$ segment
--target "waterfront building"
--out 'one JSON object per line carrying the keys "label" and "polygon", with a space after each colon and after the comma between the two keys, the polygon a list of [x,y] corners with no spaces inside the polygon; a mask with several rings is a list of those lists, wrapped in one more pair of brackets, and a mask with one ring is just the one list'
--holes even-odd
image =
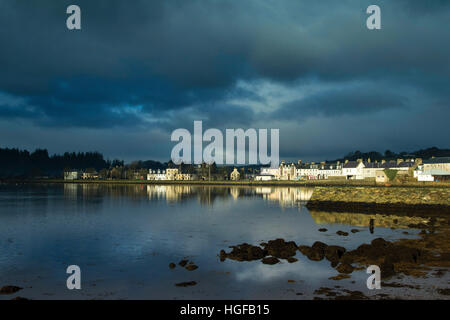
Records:
{"label": "waterfront building", "polygon": [[349,180],[359,180],[364,179],[363,173],[363,169],[365,166],[361,158],[356,161],[348,161],[346,160],[343,166],[342,173],[342,175],[346,177],[348,181]]}
{"label": "waterfront building", "polygon": [[389,179],[384,170],[377,170],[376,173],[375,179],[377,183],[385,183],[389,182]]}
{"label": "waterfront building", "polygon": [[176,177],[179,173],[179,169],[177,168],[170,168],[166,169],[166,180],[176,180]]}
{"label": "waterfront building", "polygon": [[443,171],[450,172],[450,157],[435,157],[437,158],[433,158],[426,160],[423,161],[423,169],[424,171],[433,170],[441,170]]}
{"label": "waterfront building", "polygon": [[93,172],[83,172],[81,176],[82,179],[84,180],[97,179],[99,178],[99,174],[95,171]]}
{"label": "waterfront building", "polygon": [[262,167],[260,170],[260,176],[273,176],[274,181],[275,180],[279,180],[280,178],[280,168],[274,168]]}
{"label": "waterfront building", "polygon": [[235,169],[231,172],[230,176],[230,180],[235,181],[240,180],[240,174],[236,168],[233,168]]}
{"label": "waterfront building", "polygon": [[166,174],[167,173],[163,170],[157,169],[159,170],[154,170],[150,169],[148,174],[147,175],[147,180],[168,180]]}
{"label": "waterfront building", "polygon": [[258,174],[260,175],[256,175],[255,178],[256,181],[270,181],[275,180],[275,176],[270,174]]}
{"label": "waterfront building", "polygon": [[279,168],[280,172],[280,176],[279,180],[296,180],[297,178],[297,173],[295,164],[291,163],[292,164],[286,164],[284,163],[286,162],[282,161]]}
{"label": "waterfront building", "polygon": [[77,170],[73,170],[69,171],[65,171],[64,174],[64,180],[76,180],[80,179],[80,172]]}

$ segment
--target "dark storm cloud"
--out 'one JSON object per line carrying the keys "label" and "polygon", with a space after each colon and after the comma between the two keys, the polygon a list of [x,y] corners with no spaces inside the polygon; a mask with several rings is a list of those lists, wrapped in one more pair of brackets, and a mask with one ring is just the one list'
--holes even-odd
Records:
{"label": "dark storm cloud", "polygon": [[392,92],[387,88],[381,88],[367,85],[355,85],[345,88],[334,88],[322,91],[322,92],[310,95],[302,99],[291,102],[283,106],[269,116],[286,120],[299,119],[304,120],[309,117],[318,115],[328,117],[333,117],[345,115],[363,115],[380,112],[384,112],[390,109],[394,109],[398,108],[405,109],[408,105],[408,98],[398,93]]}
{"label": "dark storm cloud", "polygon": [[[209,127],[250,127],[262,122],[269,126],[274,119],[282,130],[292,119],[352,117],[360,121],[352,125],[363,127],[371,115],[405,112],[404,123],[416,118],[422,110],[437,104],[445,113],[450,105],[449,83],[450,75],[450,32],[448,26],[450,6],[448,1],[384,0],[375,1],[382,8],[382,31],[370,31],[365,27],[366,9],[373,1],[256,0],[190,1],[158,1],[76,0],[82,11],[82,31],[70,31],[65,28],[66,9],[73,1],[27,0],[2,0],[0,6],[0,119],[29,120],[38,127],[80,128],[133,130],[156,129],[167,133],[178,127],[190,127],[193,120],[204,120]],[[274,106],[263,93],[236,87],[237,81],[274,83],[290,88],[305,79],[315,79],[317,90]],[[262,112],[243,103],[229,103],[232,99],[268,106],[273,110]],[[350,139],[346,148],[351,149],[360,142]],[[433,134],[425,134],[433,145]],[[287,149],[295,149],[293,140]]]}

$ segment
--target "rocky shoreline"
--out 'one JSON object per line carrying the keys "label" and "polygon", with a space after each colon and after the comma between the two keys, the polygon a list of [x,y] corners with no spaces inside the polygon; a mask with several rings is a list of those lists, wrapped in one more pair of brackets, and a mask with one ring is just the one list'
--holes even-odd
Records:
{"label": "rocky shoreline", "polygon": [[[381,277],[385,287],[408,288],[409,285],[395,282],[391,283],[384,282],[398,275],[424,278],[431,277],[442,277],[450,268],[450,217],[438,218],[431,217],[425,222],[409,225],[410,228],[422,229],[417,239],[400,239],[396,241],[388,241],[382,238],[377,238],[368,243],[363,243],[353,250],[348,250],[341,246],[316,241],[312,246],[298,245],[293,241],[286,241],[282,239],[270,240],[266,243],[262,243],[258,246],[245,243],[231,247],[231,253],[221,249],[219,254],[221,261],[228,259],[239,261],[250,261],[259,260],[264,264],[276,265],[283,260],[294,264],[298,259],[294,257],[298,251],[309,260],[316,261],[328,260],[331,267],[337,271],[337,275],[328,279],[337,281],[351,278],[351,274],[356,270],[362,270],[371,265],[378,265],[381,270]],[[319,295],[324,295],[326,299],[370,299],[362,293],[345,289],[342,293],[338,290],[322,287],[313,293]],[[449,295],[448,289],[442,288],[437,288],[437,293],[445,296]],[[390,295],[375,295],[374,299],[391,299]],[[430,274],[436,267],[440,268],[435,273]],[[314,299],[325,299],[318,296]],[[326,229],[321,229],[321,232],[326,232]]]}

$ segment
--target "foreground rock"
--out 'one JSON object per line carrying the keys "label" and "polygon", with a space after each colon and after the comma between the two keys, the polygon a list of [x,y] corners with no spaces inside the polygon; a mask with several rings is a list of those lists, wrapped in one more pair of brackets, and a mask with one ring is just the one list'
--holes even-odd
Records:
{"label": "foreground rock", "polygon": [[336,268],[336,270],[342,274],[349,274],[353,272],[354,268],[352,265],[344,263],[340,263]]}
{"label": "foreground rock", "polygon": [[23,289],[23,288],[17,286],[13,286],[7,285],[9,286],[3,286],[0,290],[0,294],[12,294],[17,292]]}
{"label": "foreground rock", "polygon": [[188,264],[185,268],[186,270],[191,271],[195,270],[199,267],[197,265],[193,264]]}
{"label": "foreground rock", "polygon": [[296,255],[297,247],[296,243],[293,241],[286,242],[285,240],[281,239],[278,239],[274,240],[270,240],[263,248],[267,251],[268,255],[279,258],[283,259],[287,259]]}
{"label": "foreground rock", "polygon": [[355,270],[361,270],[361,266],[378,265],[381,270],[381,276],[383,280],[400,273],[413,276],[425,276],[424,270],[430,266],[435,267],[450,267],[450,239],[449,235],[450,219],[448,221],[440,220],[439,227],[433,219],[426,225],[429,232],[422,233],[420,239],[402,239],[395,242],[390,242],[380,238],[375,239],[368,244],[362,244],[354,250],[348,251],[342,246],[330,245],[317,241],[311,246],[301,245],[297,247],[296,242],[277,239],[262,243],[263,248],[245,243],[240,245],[229,247],[233,250],[227,254],[223,249],[220,253],[221,262],[227,258],[238,261],[246,261],[261,260],[266,264],[277,264],[281,258],[291,262],[297,261],[295,257],[297,249],[310,260],[319,261],[326,259],[330,262],[332,267],[338,271],[339,275],[331,278],[337,280],[345,278]]}
{"label": "foreground rock", "polygon": [[404,272],[404,264],[412,265],[417,265],[422,262],[425,251],[403,245],[392,243],[381,238],[376,238],[369,244],[362,244],[356,250],[348,251],[343,247],[330,245],[317,241],[311,247],[305,246],[299,246],[299,251],[313,261],[319,261],[325,258],[331,262],[331,266],[335,268],[341,274],[349,274],[353,272],[355,268],[351,265],[355,263],[365,265],[375,264],[380,266],[382,278],[388,278],[399,272]]}
{"label": "foreground rock", "polygon": [[274,264],[279,262],[279,259],[286,259],[290,264],[299,260],[294,257],[298,250],[296,243],[292,241],[287,242],[283,239],[277,239],[275,240],[271,240],[266,243],[261,243],[262,248],[258,246],[255,246],[245,243],[235,246],[229,246],[233,250],[228,253],[223,250],[220,251],[220,260],[223,261],[229,259],[239,261],[247,261],[262,260],[263,263],[268,264]]}
{"label": "foreground rock", "polygon": [[193,286],[197,284],[197,282],[193,281],[188,281],[190,282],[185,282],[174,284],[179,287],[184,287]]}
{"label": "foreground rock", "polygon": [[265,264],[273,265],[278,263],[281,261],[275,257],[266,257],[262,259],[262,263]]}
{"label": "foreground rock", "polygon": [[298,247],[299,251],[310,259],[310,260],[317,261],[323,260],[325,256],[325,251],[327,247],[328,246],[324,243],[319,241],[317,241],[310,247],[302,245]]}
{"label": "foreground rock", "polygon": [[329,247],[328,245],[325,251],[325,255],[326,259],[332,263],[332,265],[337,265],[337,264],[340,260],[346,251],[347,250],[343,247],[334,245],[330,245]]}
{"label": "foreground rock", "polygon": [[188,262],[188,260],[181,260],[179,263],[179,264],[181,267],[185,267]]}
{"label": "foreground rock", "polygon": [[264,258],[268,254],[267,250],[262,249],[262,248],[245,243],[235,246],[229,246],[233,250],[229,253],[227,253],[223,250],[220,251],[220,258],[222,262],[227,258],[232,260],[241,261],[249,261],[258,260]]}
{"label": "foreground rock", "polygon": [[16,297],[10,300],[14,301],[29,301],[30,299],[18,296],[19,297]]}

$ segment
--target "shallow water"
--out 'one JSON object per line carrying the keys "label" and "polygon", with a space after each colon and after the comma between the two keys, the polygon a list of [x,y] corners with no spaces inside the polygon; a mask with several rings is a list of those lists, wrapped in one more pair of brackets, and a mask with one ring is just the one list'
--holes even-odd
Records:
{"label": "shallow water", "polygon": [[[351,278],[337,281],[327,279],[338,274],[326,261],[311,261],[297,252],[298,262],[292,264],[285,262],[275,265],[264,265],[260,261],[242,262],[228,260],[221,262],[218,256],[221,249],[229,251],[228,246],[245,242],[256,245],[264,241],[280,238],[308,246],[317,241],[340,245],[350,250],[377,237],[393,240],[409,237],[416,237],[418,230],[408,230],[408,235],[403,234],[408,223],[402,223],[404,217],[376,216],[374,232],[370,234],[368,224],[371,216],[361,214],[309,212],[304,205],[312,193],[312,189],[285,187],[210,187],[179,185],[134,185],[50,184],[46,185],[0,185],[0,285],[15,285],[25,288],[15,295],[0,295],[0,299],[9,299],[17,295],[33,299],[300,299],[309,299],[315,296],[314,289],[337,286],[360,291],[367,295],[387,293],[404,298],[431,298],[426,285],[433,286],[449,279],[427,280],[423,290],[388,289],[368,290],[366,286],[367,275],[364,270],[354,272]],[[82,290],[68,290],[66,286],[66,268],[70,265],[80,265],[82,276]],[[176,263],[185,258],[194,261],[199,268],[191,272],[178,266],[173,270],[167,266],[172,262]],[[197,281],[196,287],[175,287],[176,282]],[[349,237],[336,235],[337,230],[349,232]],[[319,232],[318,228],[327,228],[328,232]],[[356,228],[362,232],[351,233]]]}

